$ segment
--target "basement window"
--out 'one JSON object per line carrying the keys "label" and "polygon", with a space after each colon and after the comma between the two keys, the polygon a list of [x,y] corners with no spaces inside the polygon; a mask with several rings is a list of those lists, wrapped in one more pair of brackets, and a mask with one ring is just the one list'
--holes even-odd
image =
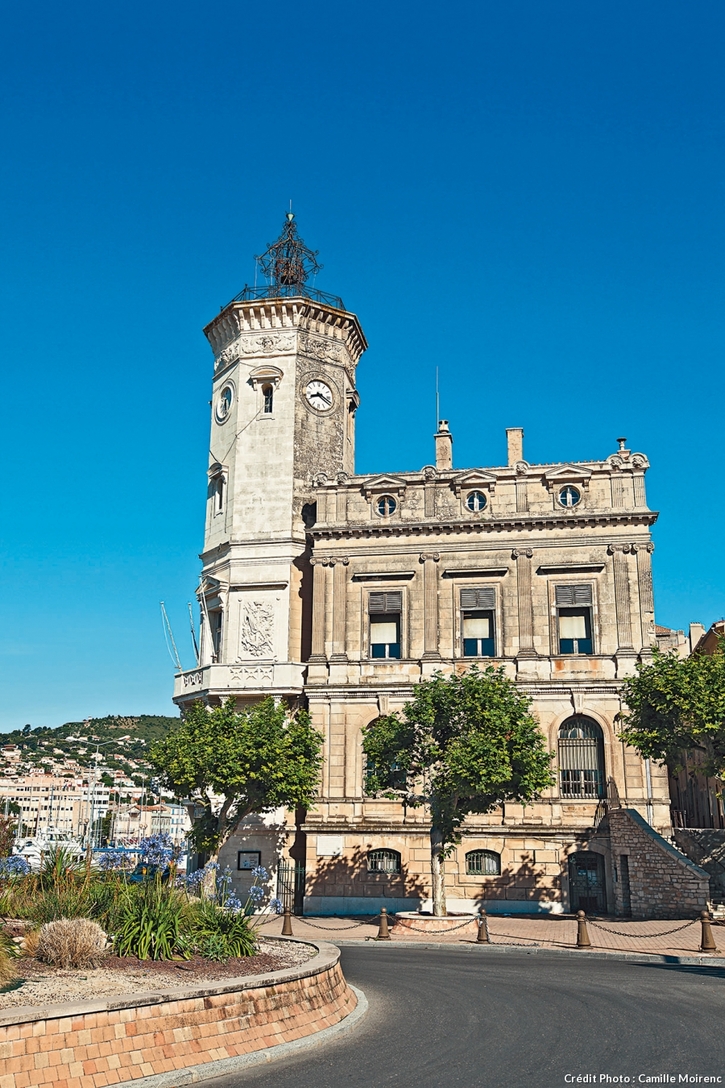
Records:
{"label": "basement window", "polygon": [[367,858],[367,866],[368,872],[391,873],[401,873],[401,856],[399,852],[387,849],[377,849],[369,852]]}

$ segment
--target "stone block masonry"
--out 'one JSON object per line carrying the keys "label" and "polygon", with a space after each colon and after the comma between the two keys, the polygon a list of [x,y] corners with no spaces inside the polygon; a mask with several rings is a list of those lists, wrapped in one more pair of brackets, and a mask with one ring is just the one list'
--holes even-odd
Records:
{"label": "stone block masonry", "polygon": [[338,1023],[354,1009],[357,1000],[345,981],[339,963],[339,949],[329,944],[315,942],[319,953],[301,967],[228,981],[217,987],[186,987],[75,1005],[61,1005],[48,1008],[12,1008],[0,1013],[0,1088],[36,1088],[45,1084],[58,1088],[103,1088],[107,1085],[127,1085],[142,1078],[239,1056],[298,1039]]}
{"label": "stone block masonry", "polygon": [[[679,919],[708,908],[709,890],[709,875],[669,843],[650,826],[639,813],[631,809],[610,809],[598,829],[600,835],[608,833],[614,871],[613,885],[616,915],[628,916],[628,899],[632,919]],[[626,864],[621,863],[623,856],[627,858]]]}

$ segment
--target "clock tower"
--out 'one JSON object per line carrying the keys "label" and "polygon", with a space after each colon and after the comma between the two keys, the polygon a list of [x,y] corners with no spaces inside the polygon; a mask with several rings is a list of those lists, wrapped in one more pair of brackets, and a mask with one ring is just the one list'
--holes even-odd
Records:
{"label": "clock tower", "polygon": [[354,472],[355,413],[359,402],[355,380],[356,366],[367,344],[356,316],[346,311],[341,299],[322,293],[309,284],[321,267],[298,234],[293,213],[288,213],[280,236],[256,261],[266,281],[263,287],[245,287],[204,330],[214,353],[211,408],[211,432],[202,574],[199,589],[202,634],[198,669],[178,676],[174,700],[181,705],[200,697],[215,704],[232,695],[242,703],[270,694],[293,699],[302,695],[311,637],[311,577],[308,531],[315,523],[317,486],[346,478]]}

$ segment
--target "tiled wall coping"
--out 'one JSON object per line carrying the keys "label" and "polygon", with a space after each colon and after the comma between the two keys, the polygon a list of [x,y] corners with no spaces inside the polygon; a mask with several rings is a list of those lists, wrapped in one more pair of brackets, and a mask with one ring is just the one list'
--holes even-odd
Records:
{"label": "tiled wall coping", "polygon": [[318,951],[314,957],[297,967],[200,986],[179,986],[88,1001],[41,1007],[16,1007],[0,1012],[0,1088],[35,1088],[47,1084],[57,1088],[101,1088],[172,1074],[217,1062],[227,1062],[282,1043],[290,1043],[337,1024],[355,1009],[356,999],[341,973],[338,948],[326,942],[306,942]]}
{"label": "tiled wall coping", "polygon": [[172,987],[126,995],[114,995],[96,1000],[41,1006],[18,1006],[0,1010],[0,1028],[32,1021],[76,1017],[88,1014],[159,1004],[170,1001],[176,1001],[242,991],[313,976],[327,970],[339,960],[339,948],[326,942],[310,942],[295,938],[295,943],[305,944],[317,949],[317,955],[298,966],[262,974],[241,976],[217,981],[204,986],[192,986]]}

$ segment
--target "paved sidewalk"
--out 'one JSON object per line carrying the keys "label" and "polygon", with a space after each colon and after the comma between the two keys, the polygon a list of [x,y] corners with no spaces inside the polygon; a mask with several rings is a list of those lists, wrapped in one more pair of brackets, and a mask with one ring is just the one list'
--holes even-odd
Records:
{"label": "paved sidewalk", "polygon": [[[684,919],[677,921],[587,920],[591,950],[675,956],[703,956],[700,950],[701,928],[699,920]],[[577,921],[571,916],[526,917],[490,915],[488,921],[491,944],[556,949],[571,949],[576,947]],[[350,940],[364,941],[378,935],[377,923],[354,918],[313,917],[309,918],[293,917],[292,922],[294,936],[307,939]],[[415,942],[448,944],[475,941],[476,928],[474,922],[446,934],[438,934],[423,930],[415,932],[390,924],[391,939],[397,943]],[[725,966],[725,927],[713,925],[712,932]],[[262,933],[271,936],[280,935],[283,919],[276,917],[262,925]]]}

